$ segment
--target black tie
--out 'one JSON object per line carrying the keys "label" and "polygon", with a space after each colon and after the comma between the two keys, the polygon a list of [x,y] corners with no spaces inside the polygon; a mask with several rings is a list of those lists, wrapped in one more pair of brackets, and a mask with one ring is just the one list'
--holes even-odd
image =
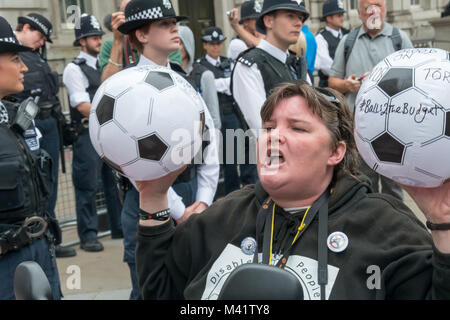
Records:
{"label": "black tie", "polygon": [[99,70],[100,68],[99,60],[97,60],[96,63],[96,69]]}

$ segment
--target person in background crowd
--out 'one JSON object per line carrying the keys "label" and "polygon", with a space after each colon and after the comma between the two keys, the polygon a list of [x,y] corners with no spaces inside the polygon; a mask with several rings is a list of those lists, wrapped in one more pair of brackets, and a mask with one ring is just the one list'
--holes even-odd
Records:
{"label": "person in background crowd", "polygon": [[[39,140],[40,136],[39,131],[34,125],[33,120],[38,111],[38,106],[32,102],[25,101],[20,105],[5,101],[0,101],[0,261],[0,300],[15,300],[14,285],[14,277],[17,266],[26,261],[34,261],[42,268],[49,281],[54,299],[58,301],[61,297],[60,283],[54,250],[55,238],[61,231],[55,219],[50,216],[47,209],[52,185],[51,158],[44,150],[40,149]],[[11,94],[16,94],[24,90],[24,77],[28,69],[19,56],[19,52],[30,52],[34,49],[20,44],[8,22],[0,16],[0,100]]]}
{"label": "person in background crowd", "polygon": [[230,11],[232,13],[228,17],[231,26],[238,35],[230,41],[228,49],[227,56],[235,62],[240,54],[249,48],[257,46],[263,35],[256,30],[256,21],[261,12],[261,3],[257,0],[250,0],[244,2],[241,6],[240,21],[238,17],[238,9],[236,8]]}
{"label": "person in background crowd", "polygon": [[317,52],[317,44],[316,40],[314,36],[310,31],[308,26],[305,24],[302,28],[301,30],[305,37],[306,41],[306,49],[305,56],[307,61],[308,69],[308,74],[312,84],[314,83],[314,76],[315,64]]}
{"label": "person in background crowd", "polygon": [[214,125],[217,130],[221,130],[221,120],[217,93],[214,74],[209,70],[202,70],[205,72],[198,72],[198,70],[194,70],[195,54],[195,41],[193,33],[189,27],[185,26],[179,26],[180,44],[180,49],[182,61],[182,68],[186,74],[193,78],[196,90],[200,93],[213,119]]}
{"label": "person in background crowd", "polygon": [[262,124],[259,113],[262,105],[273,88],[282,82],[308,79],[306,60],[304,56],[298,57],[288,51],[289,46],[296,43],[300,34],[302,25],[310,15],[302,3],[286,0],[279,1],[273,0],[265,0],[261,14],[256,23],[257,30],[265,36],[256,47],[249,49],[243,53],[237,61],[231,77],[231,88],[237,111],[244,129],[251,129],[252,133],[245,147],[245,164],[249,165],[247,172],[241,172],[241,179],[244,185],[254,183],[257,179],[256,165],[251,163],[255,160],[255,139]]}
{"label": "person in background crowd", "polygon": [[[137,49],[140,55],[138,66],[152,65],[157,66],[165,66],[186,77],[185,73],[179,64],[168,61],[170,53],[180,48],[180,39],[176,22],[188,19],[185,17],[177,16],[170,0],[133,0],[125,7],[125,22],[118,27],[119,31],[128,36],[133,47]],[[217,188],[219,173],[219,168],[214,129],[214,124],[207,108],[205,111],[206,127],[211,128],[210,135],[210,143],[202,164],[198,165],[191,165],[172,185],[168,192],[171,214],[180,223],[193,213],[200,213],[212,204]],[[137,278],[135,264],[136,230],[139,217],[139,194],[133,185],[126,191],[122,214],[122,220],[124,228],[124,259],[129,265],[133,288],[130,299],[141,298]],[[145,14],[157,7],[161,7],[161,15],[157,16]]]}
{"label": "person in background crowd", "polygon": [[[221,29],[217,27],[209,27],[204,30],[202,37],[203,48],[207,54],[195,62],[193,74],[196,80],[204,73],[211,71],[216,79],[214,80],[220,107],[221,131],[223,140],[222,157],[223,161],[224,183],[225,195],[240,188],[241,183],[238,171],[237,154],[235,131],[242,127],[234,107],[234,101],[231,95],[230,88],[230,78],[233,66],[233,60],[220,56],[223,46],[223,42],[226,40]],[[234,155],[227,157],[231,146],[233,147],[232,151]],[[227,131],[233,135],[227,134]]]}
{"label": "person in background crowd", "polygon": [[111,170],[100,158],[94,149],[90,140],[88,126],[89,115],[92,101],[101,82],[101,74],[98,59],[104,33],[97,19],[91,15],[82,15],[80,23],[80,28],[75,30],[75,46],[81,46],[81,51],[75,60],[68,64],[64,70],[63,79],[69,96],[71,119],[76,123],[80,133],[73,145],[73,167],[72,178],[75,189],[75,194],[77,221],[77,228],[81,249],[90,252],[98,252],[104,249],[102,243],[97,240],[98,220],[96,205],[96,194],[98,190],[99,177],[102,178],[104,192],[111,229],[111,238],[123,238],[120,217],[121,207],[115,182]]}
{"label": "person in background crowd", "polygon": [[342,0],[327,0],[324,4],[322,10],[322,16],[321,21],[325,21],[325,27],[319,31],[316,37],[317,45],[317,54],[315,67],[318,71],[319,77],[319,87],[328,87],[328,79],[335,54],[338,45],[343,36],[347,34],[350,31],[343,27],[344,23],[344,14],[345,12]]}
{"label": "person in background crowd", "polygon": [[[354,106],[355,100],[363,79],[369,74],[373,67],[390,54],[397,50],[414,47],[404,31],[400,30],[385,22],[386,10],[386,0],[359,0],[358,5],[358,11],[359,17],[362,23],[362,27],[354,29],[340,41],[336,51],[329,78],[329,86],[337,90],[346,95],[347,101],[352,111],[354,110]],[[393,181],[385,177],[380,175],[368,167],[366,163],[362,160],[361,167],[362,172],[368,176],[372,182],[372,186],[376,192],[380,191],[391,195],[399,199],[403,199],[403,193],[401,188]],[[382,188],[379,190],[379,182],[381,182]]]}
{"label": "person in background crowd", "polygon": [[[28,71],[24,77],[24,91],[12,96],[19,102],[26,100],[34,92],[39,91],[39,100],[38,104],[40,108],[35,121],[36,126],[42,134],[41,148],[45,150],[50,154],[53,163],[52,170],[53,182],[51,194],[48,204],[48,212],[56,219],[55,209],[57,198],[58,184],[59,159],[61,148],[61,133],[58,128],[58,121],[55,113],[61,114],[61,107],[57,96],[59,89],[58,73],[52,71],[46,60],[39,53],[39,49],[45,47],[46,40],[52,44],[51,36],[53,27],[49,20],[37,13],[32,13],[18,18],[18,24],[16,28],[16,36],[20,43],[25,46],[31,47],[34,51],[25,51],[20,53],[21,60],[27,65]],[[66,248],[59,245],[56,246],[56,257],[72,257],[76,255],[76,250],[72,248]]]}

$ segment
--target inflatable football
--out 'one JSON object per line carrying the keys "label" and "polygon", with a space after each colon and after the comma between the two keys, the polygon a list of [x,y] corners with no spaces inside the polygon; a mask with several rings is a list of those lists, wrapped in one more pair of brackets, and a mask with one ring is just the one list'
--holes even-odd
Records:
{"label": "inflatable football", "polygon": [[396,181],[407,185],[425,187],[437,187],[450,178],[450,59],[448,51],[438,49],[405,49],[391,54],[376,66],[360,88],[355,104],[355,137],[358,149],[365,162],[375,171]]}
{"label": "inflatable football", "polygon": [[168,68],[153,66],[143,66],[130,68],[122,71],[109,78],[100,86],[93,100],[89,121],[89,132],[92,143],[96,151],[105,162],[122,174],[136,181],[157,179],[190,163],[192,159],[201,148],[205,114],[205,106],[202,98],[183,77]]}

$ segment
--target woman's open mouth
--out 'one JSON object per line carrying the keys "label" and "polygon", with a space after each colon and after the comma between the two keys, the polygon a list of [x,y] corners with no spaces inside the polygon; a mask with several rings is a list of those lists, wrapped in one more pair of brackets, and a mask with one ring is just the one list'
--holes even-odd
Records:
{"label": "woman's open mouth", "polygon": [[272,149],[268,149],[267,154],[267,156],[266,167],[273,168],[277,168],[281,166],[281,165],[285,163],[285,159],[281,151],[280,150]]}

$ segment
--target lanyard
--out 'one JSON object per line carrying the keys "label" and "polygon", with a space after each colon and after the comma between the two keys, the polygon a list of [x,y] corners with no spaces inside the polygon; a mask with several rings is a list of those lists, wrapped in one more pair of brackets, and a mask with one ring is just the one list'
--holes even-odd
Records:
{"label": "lanyard", "polygon": [[[327,248],[326,241],[328,229],[328,200],[330,193],[330,189],[328,189],[309,207],[305,213],[302,221],[295,237],[293,241],[282,257],[278,262],[276,266],[280,268],[284,268],[296,242],[315,218],[318,212],[319,214],[318,252],[318,282],[321,288],[321,298],[325,300],[325,287],[327,283]],[[273,200],[269,198],[264,203],[259,210],[256,223],[256,242],[259,243],[259,234],[264,229],[262,255],[263,253],[263,264],[271,264],[275,213],[275,209],[276,205]],[[256,250],[254,257],[254,263],[258,263],[258,250]]]}

